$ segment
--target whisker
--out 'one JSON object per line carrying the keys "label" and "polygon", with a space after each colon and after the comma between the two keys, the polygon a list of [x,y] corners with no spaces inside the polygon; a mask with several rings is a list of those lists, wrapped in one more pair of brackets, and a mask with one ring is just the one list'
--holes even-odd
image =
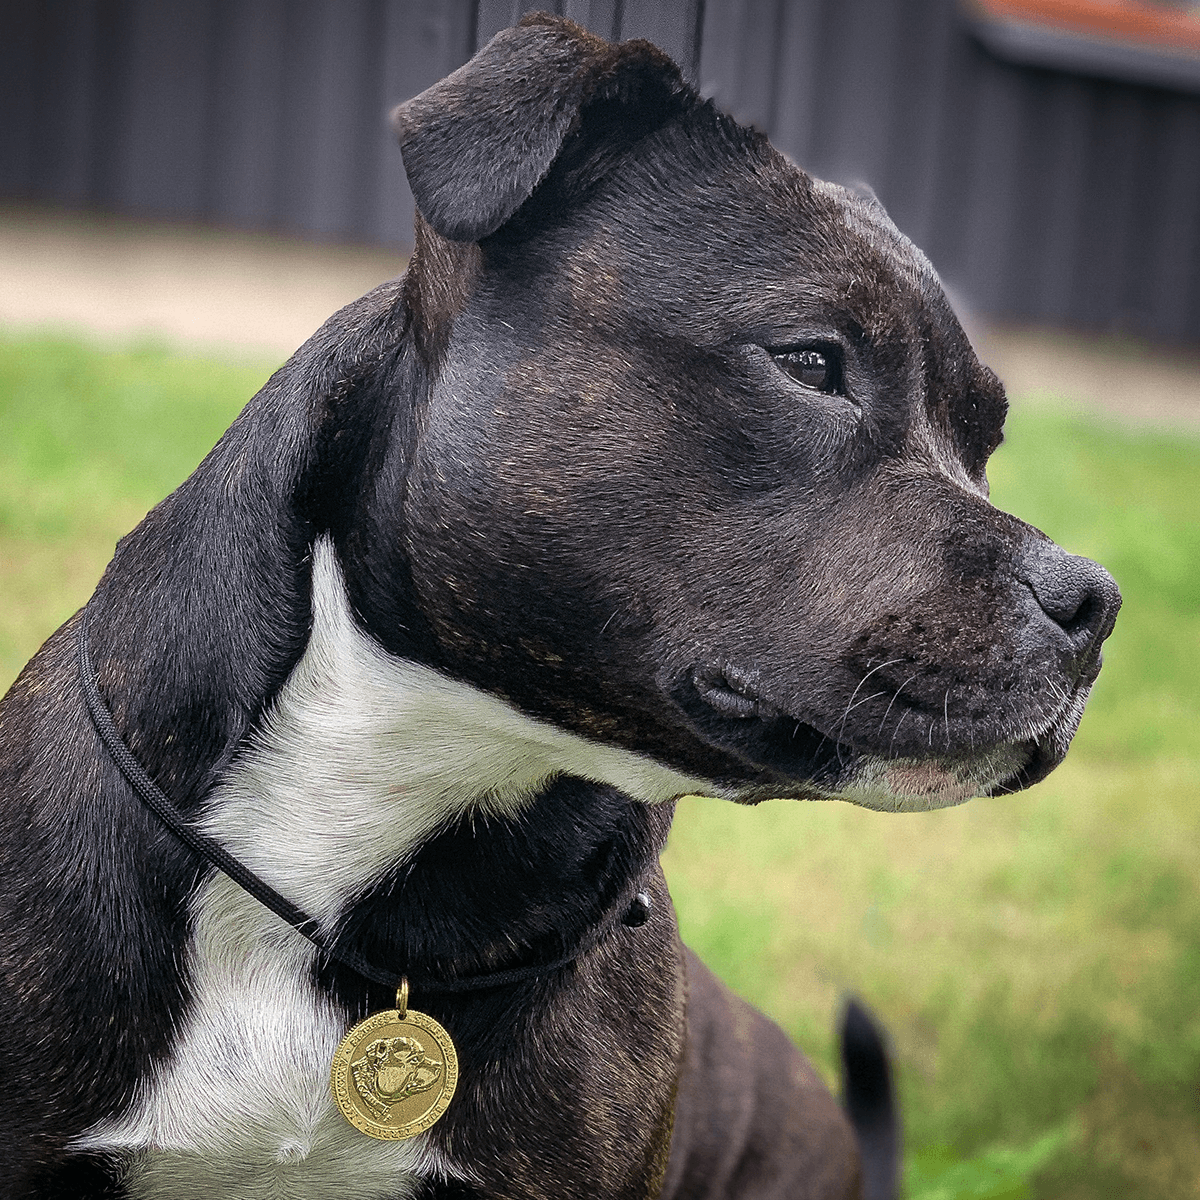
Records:
{"label": "whisker", "polygon": [[[825,744],[830,740],[827,734],[821,733],[820,739],[813,753],[814,760]],[[801,723],[796,721],[792,735],[793,739],[798,735]],[[835,742],[835,746],[837,746],[838,762],[840,766],[844,765],[841,759],[840,748],[840,744]]]}
{"label": "whisker", "polygon": [[1047,676],[1046,681],[1052,693],[1061,705],[1065,705],[1069,702],[1070,696],[1066,689],[1061,686]]}
{"label": "whisker", "polygon": [[[813,753],[814,759],[819,754],[824,745],[831,740],[827,734],[821,733],[820,739]],[[841,756],[841,744],[835,740],[834,742],[837,759],[839,767],[845,765]]]}
{"label": "whisker", "polygon": [[[874,699],[886,694],[886,691],[879,691],[863,698],[859,700],[850,707],[852,708],[856,708]],[[848,709],[845,715],[848,716],[850,710]]]}
{"label": "whisker", "polygon": [[851,695],[846,707],[845,714],[847,714],[854,705],[854,701],[858,693],[869,678],[875,673],[891,665],[895,665],[901,661],[900,659],[894,659],[892,660],[885,660],[869,670],[861,679]]}
{"label": "whisker", "polygon": [[[839,730],[838,738],[840,739],[844,730],[845,722],[854,705],[854,701],[862,687],[871,676],[878,671],[888,666],[896,664],[903,660],[897,659],[884,661],[869,670],[859,682],[849,699],[842,715]],[[867,699],[873,699],[873,695]],[[884,693],[876,693],[880,695]]]}
{"label": "whisker", "polygon": [[897,689],[888,705],[877,729],[877,733],[881,732],[892,707],[896,700],[907,685],[920,674],[919,670],[908,677]]}

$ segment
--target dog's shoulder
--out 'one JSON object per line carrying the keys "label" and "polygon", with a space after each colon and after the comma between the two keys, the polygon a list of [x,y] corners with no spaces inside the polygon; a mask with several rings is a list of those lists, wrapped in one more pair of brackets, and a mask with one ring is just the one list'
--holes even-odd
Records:
{"label": "dog's shoulder", "polygon": [[853,1131],[844,1113],[810,1063],[775,1024],[729,990],[690,949],[686,953],[687,987],[687,1039],[682,1064],[671,1161],[663,1193],[664,1200],[739,1200],[856,1200],[860,1185],[859,1164]]}

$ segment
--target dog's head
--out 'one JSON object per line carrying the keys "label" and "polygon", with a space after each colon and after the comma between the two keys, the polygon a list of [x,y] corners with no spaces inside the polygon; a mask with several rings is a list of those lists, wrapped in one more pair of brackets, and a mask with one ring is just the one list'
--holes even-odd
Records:
{"label": "dog's head", "polygon": [[397,110],[395,121],[420,217],[406,296],[428,380],[396,510],[412,586],[437,647],[438,666],[557,726],[656,758],[746,801],[771,796],[838,796],[881,808],[925,808],[1030,785],[1059,763],[1076,728],[1120,600],[1110,576],[989,503],[985,463],[999,442],[1007,403],[1000,382],[976,357],[930,265],[872,200],[811,178],[692,92],[668,58],[643,41],[614,46],[549,17],[503,32],[462,69]]}

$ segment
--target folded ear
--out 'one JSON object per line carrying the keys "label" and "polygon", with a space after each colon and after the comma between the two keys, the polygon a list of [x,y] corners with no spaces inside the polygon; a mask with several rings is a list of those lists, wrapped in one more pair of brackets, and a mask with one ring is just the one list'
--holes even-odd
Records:
{"label": "folded ear", "polygon": [[600,98],[636,106],[648,74],[656,77],[658,93],[686,91],[678,67],[664,54],[646,42],[608,43],[567,20],[538,14],[500,32],[464,66],[395,110],[392,117],[418,212],[439,235],[457,241],[476,241],[492,233],[512,217],[549,172],[586,106]]}

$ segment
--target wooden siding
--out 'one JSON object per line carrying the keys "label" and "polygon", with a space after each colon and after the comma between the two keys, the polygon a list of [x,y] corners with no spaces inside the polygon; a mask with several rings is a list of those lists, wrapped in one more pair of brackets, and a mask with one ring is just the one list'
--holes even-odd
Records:
{"label": "wooden siding", "polygon": [[[949,284],[985,315],[1056,325],[1128,331],[1175,341],[1200,341],[1200,96],[1003,62],[976,42],[957,0],[560,0],[556,9],[609,37],[648,37],[672,53],[704,91],[740,118],[767,130],[780,148],[818,175],[872,186],[902,228],[924,248]],[[0,0],[0,198],[401,246],[411,237],[412,204],[385,120],[387,109],[463,63],[477,45],[536,5],[497,0]]]}

